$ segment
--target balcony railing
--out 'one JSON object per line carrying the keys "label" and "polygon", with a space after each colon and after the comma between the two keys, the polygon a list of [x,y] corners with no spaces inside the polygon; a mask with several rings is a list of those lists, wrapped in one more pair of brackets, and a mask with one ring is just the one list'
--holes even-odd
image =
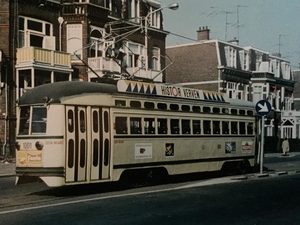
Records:
{"label": "balcony railing", "polygon": [[47,66],[54,66],[71,68],[71,55],[68,53],[45,49],[34,47],[27,47],[25,48],[18,48],[17,51],[17,61],[16,66],[21,66],[25,64],[27,65],[30,64],[39,64]]}
{"label": "balcony railing", "polygon": [[151,70],[146,70],[141,68],[135,67],[130,67],[132,68],[127,68],[127,70],[130,74],[135,76],[137,77],[151,79],[151,80],[154,79],[155,81],[159,81],[162,82],[162,73],[159,72],[161,71]]}
{"label": "balcony railing", "polygon": [[104,73],[104,72],[121,73],[121,67],[117,64],[122,62],[118,61],[118,63],[111,58],[98,57],[94,57],[92,58],[88,58],[88,64],[90,68],[96,72]]}

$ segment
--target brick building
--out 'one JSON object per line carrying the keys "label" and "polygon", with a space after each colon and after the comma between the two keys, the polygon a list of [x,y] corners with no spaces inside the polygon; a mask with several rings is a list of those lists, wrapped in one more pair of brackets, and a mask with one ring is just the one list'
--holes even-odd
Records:
{"label": "brick building", "polygon": [[[158,81],[164,81],[164,74],[160,73],[161,69],[165,67],[165,39],[168,32],[163,31],[161,10],[162,8],[160,2],[153,0],[70,0],[0,0],[1,7],[0,14],[0,22],[1,34],[0,38],[1,66],[0,111],[0,155],[14,153],[16,119],[15,102],[26,90],[42,84],[68,80],[97,81],[108,78],[111,80],[126,76],[152,79]],[[174,9],[179,5],[173,5],[165,6]]]}
{"label": "brick building", "polygon": [[[198,36],[198,41],[194,43],[167,47],[166,52],[174,64],[166,70],[166,82],[175,83],[180,83],[185,86],[227,93],[230,98],[247,100],[256,103],[260,100],[267,100],[271,103],[276,115],[280,115],[281,110],[293,110],[293,95],[295,82],[292,76],[290,62],[278,56],[269,54],[270,53],[251,47],[238,46],[238,40],[234,40],[227,42],[219,40],[209,40],[209,29],[206,27],[200,27],[197,32]],[[277,136],[279,133],[277,126],[279,118],[274,118],[274,116],[270,116],[267,122],[266,136]]]}

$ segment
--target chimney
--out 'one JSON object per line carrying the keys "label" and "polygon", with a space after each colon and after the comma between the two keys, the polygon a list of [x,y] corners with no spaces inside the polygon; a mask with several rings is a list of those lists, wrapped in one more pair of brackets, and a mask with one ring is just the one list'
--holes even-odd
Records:
{"label": "chimney", "polygon": [[209,33],[210,31],[207,26],[205,27],[199,27],[199,30],[197,31],[198,35],[198,41],[209,40]]}

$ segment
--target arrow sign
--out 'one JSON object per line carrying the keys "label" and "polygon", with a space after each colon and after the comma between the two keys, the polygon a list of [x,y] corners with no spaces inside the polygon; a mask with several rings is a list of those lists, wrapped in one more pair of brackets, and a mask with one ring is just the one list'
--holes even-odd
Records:
{"label": "arrow sign", "polygon": [[264,116],[268,114],[271,110],[271,104],[266,100],[261,100],[259,101],[258,101],[255,108],[256,108],[256,112],[261,116]]}

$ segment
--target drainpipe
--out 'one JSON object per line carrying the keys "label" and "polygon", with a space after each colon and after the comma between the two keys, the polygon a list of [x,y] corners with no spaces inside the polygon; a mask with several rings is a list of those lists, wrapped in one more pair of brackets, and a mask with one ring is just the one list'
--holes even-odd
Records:
{"label": "drainpipe", "polygon": [[6,153],[7,139],[8,138],[7,131],[8,115],[8,92],[7,77],[8,77],[7,74],[8,72],[7,65],[5,65],[5,81],[6,83],[3,88],[6,88],[5,94],[6,96],[5,95],[6,100],[5,105],[6,109],[5,110],[5,124],[4,133],[5,131],[4,136],[5,138],[3,146],[3,154],[6,158],[7,157]]}

